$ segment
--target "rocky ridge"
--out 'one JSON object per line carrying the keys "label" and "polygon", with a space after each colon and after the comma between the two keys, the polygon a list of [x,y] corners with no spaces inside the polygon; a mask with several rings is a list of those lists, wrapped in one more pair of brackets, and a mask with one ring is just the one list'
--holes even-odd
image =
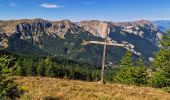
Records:
{"label": "rocky ridge", "polygon": [[[144,20],[133,22],[124,22],[126,23],[118,22],[119,23],[111,22],[106,22],[92,20],[93,21],[83,21],[77,24],[82,27],[83,27],[83,29],[91,33],[95,36],[104,38],[106,33],[107,35],[108,33],[108,35],[112,33],[112,34],[118,30],[118,33],[121,34],[127,33],[136,35],[142,38],[144,38],[153,43],[156,45],[160,46],[159,41],[160,40],[162,39],[162,34],[159,30],[158,27],[151,22]],[[150,32],[143,32],[145,31],[144,29],[148,30]]]}
{"label": "rocky ridge", "polygon": [[[100,57],[98,53],[102,51],[101,44],[97,45],[93,44],[94,45],[90,45],[83,46],[82,44],[83,40],[88,41],[103,41],[103,39],[107,35],[109,41],[114,41],[118,43],[125,41],[133,45],[135,50],[141,53],[147,58],[151,57],[159,48],[162,35],[161,31],[159,29],[156,25],[151,22],[143,20],[134,22],[110,22],[93,20],[89,20],[78,22],[72,22],[68,20],[55,21],[51,21],[40,19],[21,19],[23,20],[18,20],[0,21],[0,47],[6,48],[10,52],[14,52],[25,54],[30,54],[35,51],[37,51],[33,54],[38,54],[41,50],[41,56],[44,52],[51,55],[58,56],[62,56],[77,60],[82,60],[86,59],[89,61],[99,60],[97,61],[100,62]],[[121,57],[124,51],[117,48],[116,51],[112,50],[113,46],[108,49],[109,60],[116,60]]]}

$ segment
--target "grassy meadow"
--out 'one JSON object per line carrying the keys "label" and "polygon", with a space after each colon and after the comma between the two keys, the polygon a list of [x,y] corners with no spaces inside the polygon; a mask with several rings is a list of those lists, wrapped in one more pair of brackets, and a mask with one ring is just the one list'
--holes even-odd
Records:
{"label": "grassy meadow", "polygon": [[15,81],[23,87],[21,88],[25,90],[25,91],[24,95],[21,98],[21,100],[170,100],[170,94],[165,92],[161,90],[148,87],[141,87],[126,85],[118,84],[114,84],[108,83],[104,85],[100,84],[96,82],[89,82],[73,80],[68,80],[52,78],[32,77],[16,77]]}

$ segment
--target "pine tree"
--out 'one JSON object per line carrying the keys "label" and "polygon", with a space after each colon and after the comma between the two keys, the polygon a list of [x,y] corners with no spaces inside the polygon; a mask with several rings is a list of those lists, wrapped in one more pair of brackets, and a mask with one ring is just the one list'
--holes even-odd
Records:
{"label": "pine tree", "polygon": [[37,75],[36,70],[36,64],[34,63],[34,59],[32,58],[26,58],[24,64],[26,67],[26,74],[29,76],[36,76]]}
{"label": "pine tree", "polygon": [[41,60],[38,65],[36,71],[37,69],[37,75],[40,76],[44,77],[45,76],[45,72],[46,68],[45,70],[45,64],[43,60]]}
{"label": "pine tree", "polygon": [[46,58],[44,61],[46,70],[45,75],[48,77],[55,77],[54,71],[54,67],[52,62],[50,58]]}
{"label": "pine tree", "polygon": [[25,67],[23,59],[19,58],[16,62],[14,66],[14,68],[16,68],[15,74],[18,75],[22,76],[26,76],[26,65]]}
{"label": "pine tree", "polygon": [[0,55],[0,99],[3,100],[10,99],[14,100],[15,98],[20,96],[22,93],[22,92],[18,87],[18,85],[14,83],[14,82],[10,76],[11,76],[11,72],[12,68],[9,68],[9,65],[10,63],[13,59],[13,57]]}
{"label": "pine tree", "polygon": [[144,60],[141,58],[139,58],[136,62],[135,66],[133,67],[134,69],[134,74],[135,82],[138,84],[147,84],[148,83],[147,76],[148,76],[147,69],[145,65]]}
{"label": "pine tree", "polygon": [[118,71],[114,77],[114,81],[121,83],[128,84],[133,84],[137,85],[146,84],[147,82],[147,74],[146,69],[142,60],[140,59],[136,62],[136,66],[133,65],[133,61],[132,54],[128,52],[122,59],[121,61],[121,65]]}
{"label": "pine tree", "polygon": [[153,63],[153,65],[152,65],[156,70],[152,76],[149,81],[150,85],[154,87],[163,87],[170,86],[170,32],[168,32],[168,34],[164,36],[163,37],[162,42],[161,40],[162,47],[159,52],[156,53]]}
{"label": "pine tree", "polygon": [[132,53],[128,52],[127,52],[124,57],[123,57],[121,61],[119,70],[118,71],[114,77],[114,81],[122,83],[130,84],[131,83],[131,79],[130,81],[129,76],[132,71],[132,65],[131,67],[132,63],[132,60],[133,62],[132,57]]}
{"label": "pine tree", "polygon": [[163,38],[161,42],[162,46],[162,47],[158,53],[156,54],[153,64],[161,69],[167,70],[170,71],[169,68],[170,70],[170,64],[169,66],[170,62],[170,30],[167,35],[163,36]]}
{"label": "pine tree", "polygon": [[133,62],[132,53],[128,51],[122,59],[120,65],[123,66],[131,66]]}

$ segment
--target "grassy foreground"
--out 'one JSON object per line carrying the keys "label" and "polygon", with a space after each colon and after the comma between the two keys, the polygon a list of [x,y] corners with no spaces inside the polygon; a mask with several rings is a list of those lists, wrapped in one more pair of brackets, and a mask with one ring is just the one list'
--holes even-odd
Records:
{"label": "grassy foreground", "polygon": [[17,77],[16,80],[17,83],[23,86],[21,87],[26,91],[24,95],[21,98],[21,100],[170,100],[170,94],[162,91],[161,90],[147,87],[142,87],[132,86],[117,84],[107,84],[103,85],[96,82],[88,82],[71,80],[67,80],[52,78],[32,77]]}

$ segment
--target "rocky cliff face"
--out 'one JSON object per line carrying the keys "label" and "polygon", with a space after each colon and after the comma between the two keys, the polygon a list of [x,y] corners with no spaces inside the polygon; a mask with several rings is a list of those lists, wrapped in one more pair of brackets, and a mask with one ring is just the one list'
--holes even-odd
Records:
{"label": "rocky cliff face", "polygon": [[104,38],[105,36],[105,34],[111,35],[114,34],[120,34],[125,35],[125,34],[129,35],[127,34],[132,34],[138,36],[147,40],[153,43],[154,44],[159,46],[160,45],[159,41],[162,37],[162,35],[159,31],[158,27],[152,23],[148,21],[143,20],[134,22],[119,23],[109,22],[104,22],[92,20],[93,21],[83,21],[77,24],[80,25],[85,30],[91,33],[95,36],[96,36]]}
{"label": "rocky cliff face", "polygon": [[33,42],[38,43],[43,35],[45,34],[46,35],[55,37],[58,36],[61,38],[64,38],[64,35],[68,32],[72,33],[73,34],[84,32],[85,31],[80,28],[82,27],[80,27],[68,20],[56,21],[53,22],[41,19],[37,19],[29,20],[26,19],[22,20],[18,20],[4,21],[0,22],[0,33],[2,41],[0,45],[3,46],[5,40],[7,43],[7,38],[4,37],[10,37],[15,34],[18,34],[20,38],[20,39],[25,40],[31,40]]}
{"label": "rocky cliff face", "polygon": [[[100,63],[101,59],[100,53],[102,52],[102,46],[93,44],[94,45],[89,45],[83,46],[82,43],[83,40],[90,41],[103,41],[103,39],[107,35],[110,41],[116,41],[119,43],[123,41],[127,41],[135,46],[135,50],[142,53],[142,57],[143,56],[147,58],[154,55],[152,54],[157,51],[159,46],[159,42],[162,36],[162,34],[157,27],[152,22],[142,20],[142,21],[119,23],[99,21],[94,20],[88,21],[83,21],[76,23],[72,22],[68,20],[56,21],[51,21],[40,19],[34,19],[32,20],[25,19],[21,20],[0,21],[0,47],[6,48],[9,52],[25,54],[34,54],[38,55],[40,52],[40,56],[45,53],[55,56],[63,56],[71,59],[87,61],[92,62],[97,61],[95,62]],[[120,59],[123,54],[125,50],[118,48],[108,47],[108,56],[109,62],[118,61],[118,57]]]}
{"label": "rocky cliff face", "polygon": [[92,20],[93,21],[83,21],[77,24],[80,26],[85,30],[89,32],[95,36],[104,38],[104,37],[110,33],[110,28],[109,23],[105,22]]}

